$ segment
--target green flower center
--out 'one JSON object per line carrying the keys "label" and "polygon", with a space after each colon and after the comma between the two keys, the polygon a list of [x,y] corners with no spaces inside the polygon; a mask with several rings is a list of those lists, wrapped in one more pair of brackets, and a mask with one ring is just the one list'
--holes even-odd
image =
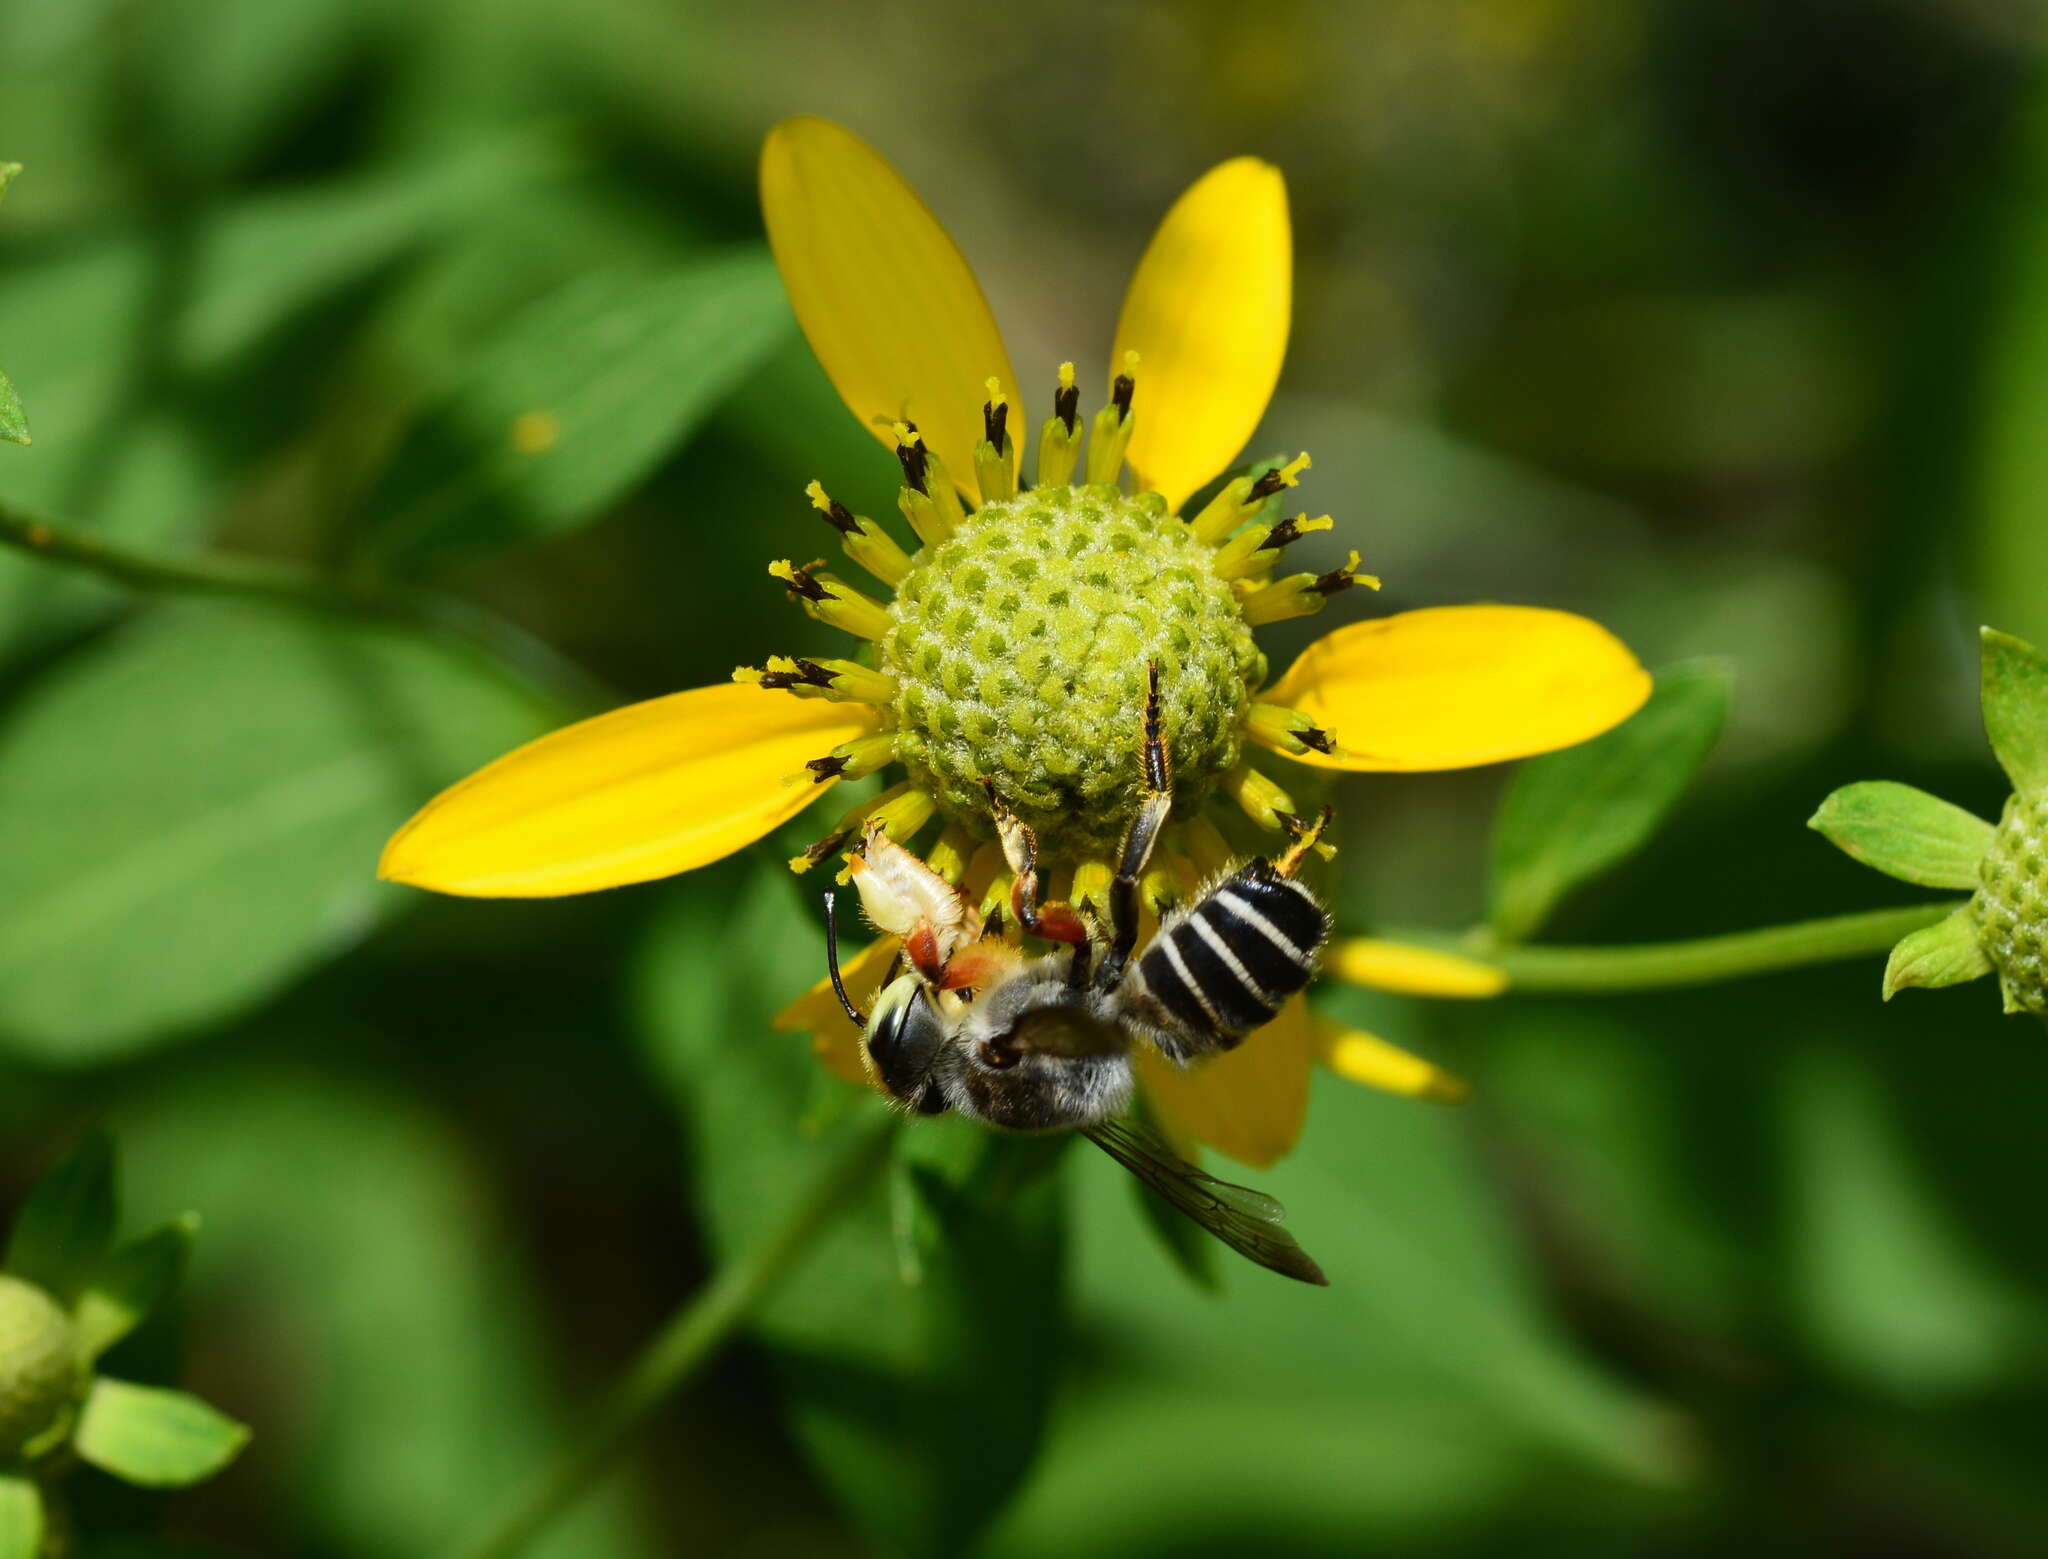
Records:
{"label": "green flower center", "polygon": [[0,1274],[0,1462],[17,1457],[60,1416],[77,1393],[81,1374],[75,1330],[68,1316],[45,1291],[10,1275]]}
{"label": "green flower center", "polygon": [[1128,498],[1106,486],[1045,488],[985,505],[966,519],[956,536],[924,552],[898,587],[891,630],[881,644],[881,666],[897,680],[897,755],[949,816],[985,838],[991,835],[984,778],[1037,834],[1045,857],[1068,862],[1111,857],[1136,803],[1149,664],[1160,666],[1164,731],[1173,768],[1176,816],[1191,816],[1238,758],[1241,721],[1265,666],[1229,585],[1214,575],[1214,555],[1154,498]]}
{"label": "green flower center", "polygon": [[1981,946],[2000,975],[2008,1006],[2048,1014],[2048,790],[2009,797],[1992,845],[1980,865],[1980,886],[1972,901]]}

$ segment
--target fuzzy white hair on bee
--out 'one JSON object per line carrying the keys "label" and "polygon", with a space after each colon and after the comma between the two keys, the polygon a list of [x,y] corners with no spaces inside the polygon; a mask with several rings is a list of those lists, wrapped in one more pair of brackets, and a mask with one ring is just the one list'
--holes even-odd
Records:
{"label": "fuzzy white hair on bee", "polygon": [[859,851],[847,862],[866,917],[877,930],[902,938],[908,959],[929,980],[937,982],[957,951],[981,936],[980,918],[961,893],[920,858],[890,838],[878,825],[870,824]]}

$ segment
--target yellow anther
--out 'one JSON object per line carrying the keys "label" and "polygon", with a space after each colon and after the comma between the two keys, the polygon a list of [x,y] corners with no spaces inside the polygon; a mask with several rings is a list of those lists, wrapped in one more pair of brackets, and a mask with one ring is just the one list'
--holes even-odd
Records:
{"label": "yellow anther", "polygon": [[1246,732],[1262,743],[1285,753],[1297,756],[1310,750],[1328,755],[1337,751],[1335,740],[1331,733],[1321,728],[1308,716],[1296,710],[1277,704],[1254,701],[1246,716]]}
{"label": "yellow anther", "polygon": [[832,499],[819,481],[812,480],[805,490],[813,505],[841,535],[843,549],[849,557],[884,583],[894,588],[911,571],[911,559],[890,536],[865,517],[856,515]]}
{"label": "yellow anther", "polygon": [[1001,388],[1000,381],[997,377],[991,376],[985,382],[985,387],[988,393],[988,405],[992,407],[1000,407],[1007,404],[1007,400]]}
{"label": "yellow anther", "polygon": [[835,576],[819,572],[817,562],[800,568],[785,559],[769,564],[769,574],[784,581],[810,616],[863,638],[878,640],[886,635],[893,624],[887,609]]}
{"label": "yellow anther", "polygon": [[1331,595],[1359,584],[1376,591],[1382,585],[1377,576],[1358,574],[1359,554],[1353,550],[1345,566],[1320,575],[1303,573],[1285,577],[1250,593],[1241,601],[1241,610],[1246,621],[1254,627],[1319,612]]}
{"label": "yellow anther", "polygon": [[1279,831],[1283,826],[1283,815],[1292,816],[1297,810],[1291,796],[1276,783],[1248,765],[1241,764],[1222,778],[1220,786],[1256,824],[1268,830]]}
{"label": "yellow anther", "polygon": [[1076,388],[1076,374],[1075,365],[1070,361],[1060,363],[1058,373],[1059,385],[1062,390],[1070,390]]}
{"label": "yellow anther", "polygon": [[1263,573],[1272,567],[1285,547],[1304,534],[1332,529],[1334,521],[1328,514],[1311,519],[1304,514],[1269,527],[1249,527],[1227,541],[1217,552],[1213,566],[1216,574],[1223,579],[1235,579]]}
{"label": "yellow anther", "polygon": [[1266,500],[1283,489],[1298,485],[1299,475],[1311,466],[1310,456],[1305,451],[1294,460],[1260,474],[1239,477],[1225,485],[1191,523],[1191,529],[1197,540],[1209,545],[1219,545],[1255,516]]}

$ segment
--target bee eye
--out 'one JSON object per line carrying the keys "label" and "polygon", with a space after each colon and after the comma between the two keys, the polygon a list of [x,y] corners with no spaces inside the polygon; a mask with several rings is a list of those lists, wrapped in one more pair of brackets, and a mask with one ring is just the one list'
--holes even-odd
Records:
{"label": "bee eye", "polygon": [[978,1055],[983,1064],[993,1069],[1005,1069],[1015,1066],[1021,1058],[1021,1054],[1016,1050],[988,1041],[983,1041],[978,1047]]}

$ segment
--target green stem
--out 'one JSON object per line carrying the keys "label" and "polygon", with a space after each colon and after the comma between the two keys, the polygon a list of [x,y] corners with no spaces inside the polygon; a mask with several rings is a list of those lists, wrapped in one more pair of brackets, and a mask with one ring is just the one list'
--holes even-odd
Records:
{"label": "green stem", "polygon": [[412,586],[344,581],[290,562],[220,555],[179,558],[154,554],[65,530],[39,517],[0,502],[0,543],[50,562],[84,571],[137,591],[217,595],[272,601],[305,609],[395,622],[459,640],[483,651],[553,697],[578,710],[602,710],[620,702],[614,693],[543,641],[479,606],[439,592]]}
{"label": "green stem", "polygon": [[884,1163],[898,1122],[892,1113],[860,1129],[789,1214],[787,1220],[757,1248],[720,1271],[710,1283],[682,1305],[644,1349],[601,1404],[581,1440],[494,1522],[482,1539],[453,1551],[463,1559],[510,1559],[577,1498],[663,1403],[672,1398],[746,1321],[782,1277],[805,1255],[836,1215]]}
{"label": "green stem", "polygon": [[1697,985],[1886,952],[1898,939],[1941,920],[1963,900],[1837,916],[1688,941],[1616,946],[1524,946],[1499,948],[1477,954],[1509,975],[1511,991],[1590,993]]}

